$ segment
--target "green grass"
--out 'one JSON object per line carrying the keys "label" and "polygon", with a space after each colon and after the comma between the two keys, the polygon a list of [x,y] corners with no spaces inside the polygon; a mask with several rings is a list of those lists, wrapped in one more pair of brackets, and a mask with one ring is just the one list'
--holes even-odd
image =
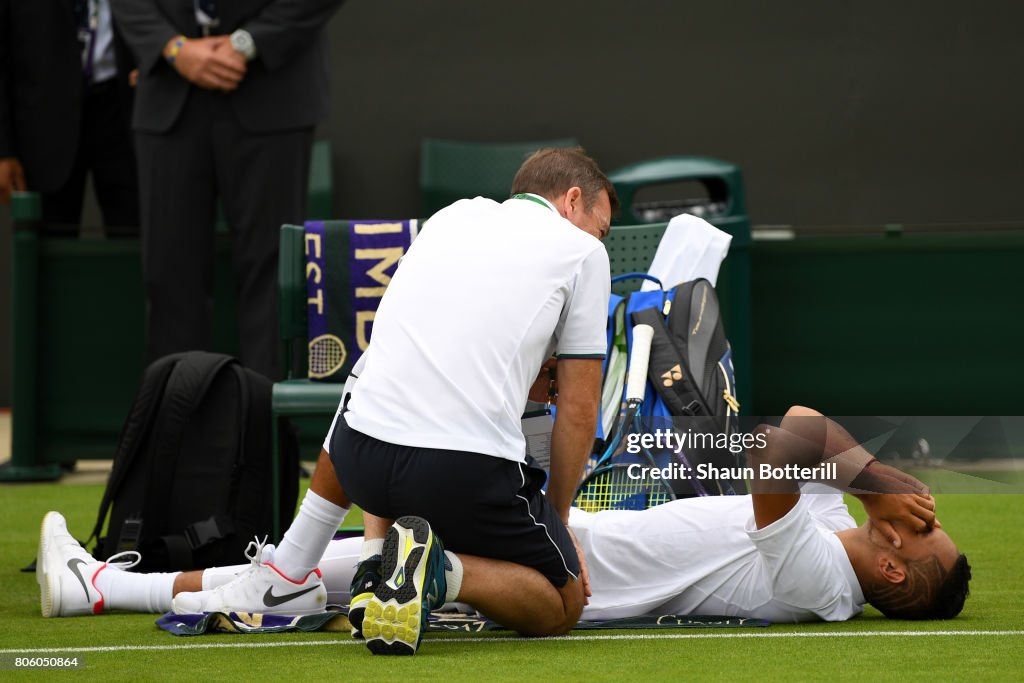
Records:
{"label": "green grass", "polygon": [[[1024,676],[1022,635],[882,636],[841,637],[856,632],[985,631],[1024,630],[1024,495],[944,495],[939,500],[940,520],[970,558],[975,577],[965,612],[951,622],[903,622],[886,620],[869,608],[865,615],[848,623],[783,626],[747,630],[575,632],[570,640],[511,640],[509,634],[461,636],[429,636],[418,655],[411,658],[375,658],[344,634],[227,635],[179,639],[156,628],[153,615],[122,614],[45,620],[39,616],[38,593],[33,574],[17,572],[34,558],[39,523],[46,510],[59,509],[68,517],[71,533],[83,538],[91,527],[103,487],[99,485],[0,485],[0,515],[7,529],[0,546],[0,650],[13,648],[144,647],[163,646],[175,649],[138,649],[79,653],[87,665],[86,671],[0,673],[3,679],[50,680],[56,676],[121,681],[169,680],[306,679],[369,677],[375,680],[396,676],[409,680],[443,677],[446,681],[490,679],[522,681],[540,677],[576,681],[651,679],[736,680],[1021,680]],[[716,636],[785,634],[822,633],[825,637],[721,638]],[[210,648],[222,644],[242,647]]]}

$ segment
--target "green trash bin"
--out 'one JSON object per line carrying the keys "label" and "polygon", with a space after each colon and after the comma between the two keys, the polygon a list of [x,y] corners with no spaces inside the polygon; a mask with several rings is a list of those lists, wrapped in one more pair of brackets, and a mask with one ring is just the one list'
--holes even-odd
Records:
{"label": "green trash bin", "polygon": [[[732,236],[729,254],[722,266],[716,288],[724,311],[726,331],[732,344],[739,397],[744,414],[749,414],[752,407],[751,366],[752,331],[751,326],[751,224],[746,212],[745,194],[740,167],[734,164],[709,157],[675,156],[642,161],[616,170],[608,175],[620,199],[621,211],[615,225],[634,226],[667,222],[675,215],[688,213],[701,217]],[[642,194],[657,194],[657,187],[678,186],[683,183],[701,185],[705,196],[665,198],[637,202],[637,192],[645,187],[650,191]],[[648,258],[653,259],[655,243]],[[667,288],[679,283],[664,283]]]}

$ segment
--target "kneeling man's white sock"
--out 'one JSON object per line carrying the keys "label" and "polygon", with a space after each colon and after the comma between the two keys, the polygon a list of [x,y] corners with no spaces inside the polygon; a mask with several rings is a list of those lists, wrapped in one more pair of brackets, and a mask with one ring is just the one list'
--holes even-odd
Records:
{"label": "kneeling man's white sock", "polygon": [[297,515],[274,553],[273,564],[286,576],[296,581],[303,581],[310,571],[316,568],[326,549],[349,509],[338,506],[308,489]]}

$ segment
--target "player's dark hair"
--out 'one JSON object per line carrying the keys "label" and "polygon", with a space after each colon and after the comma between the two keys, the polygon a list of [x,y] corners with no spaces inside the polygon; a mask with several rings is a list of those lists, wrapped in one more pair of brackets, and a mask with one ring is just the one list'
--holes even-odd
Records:
{"label": "player's dark hair", "polygon": [[876,585],[867,597],[868,601],[888,618],[915,620],[951,619],[960,613],[969,594],[970,566],[965,555],[960,554],[950,571],[945,570],[935,555],[924,560],[907,562],[906,579],[901,584]]}
{"label": "player's dark hair", "polygon": [[527,158],[518,171],[512,183],[511,194],[532,193],[551,199],[562,195],[572,187],[580,187],[585,208],[589,211],[601,190],[607,191],[613,217],[618,215],[620,204],[614,187],[593,159],[586,154],[582,147],[574,148],[542,148]]}

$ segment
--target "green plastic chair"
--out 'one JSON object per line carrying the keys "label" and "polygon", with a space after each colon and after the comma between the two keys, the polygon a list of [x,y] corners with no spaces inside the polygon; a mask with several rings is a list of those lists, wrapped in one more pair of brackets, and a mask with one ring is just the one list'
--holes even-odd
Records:
{"label": "green plastic chair", "polygon": [[421,216],[427,218],[440,209],[459,199],[481,196],[500,201],[508,198],[511,184],[517,170],[528,155],[542,147],[575,147],[580,143],[574,138],[566,138],[526,142],[500,142],[490,143],[464,142],[427,138],[422,141],[420,175]]}

